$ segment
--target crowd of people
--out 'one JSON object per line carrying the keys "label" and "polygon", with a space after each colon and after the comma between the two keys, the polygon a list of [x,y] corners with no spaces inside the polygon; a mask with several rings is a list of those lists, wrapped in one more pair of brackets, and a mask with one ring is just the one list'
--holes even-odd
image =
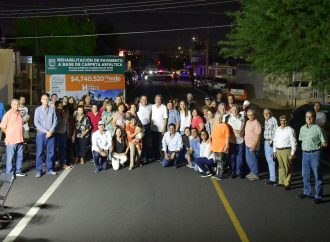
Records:
{"label": "crowd of people", "polygon": [[[232,94],[225,98],[219,92],[213,101],[210,97],[205,97],[205,101],[202,105],[194,101],[192,93],[188,93],[184,100],[173,99],[163,103],[162,95],[155,95],[154,104],[149,104],[147,96],[143,95],[130,104],[125,103],[122,97],[118,96],[115,100],[105,99],[101,107],[87,96],[78,101],[71,97],[58,98],[56,94],[41,96],[41,105],[35,110],[33,123],[36,129],[36,178],[43,176],[43,167],[45,162],[46,174],[56,175],[55,165],[57,160],[61,169],[70,169],[75,164],[84,164],[90,156],[95,164],[95,173],[110,168],[117,170],[128,165],[128,170],[132,170],[152,161],[159,161],[163,167],[173,166],[177,168],[183,166],[193,169],[203,177],[212,177],[219,180],[229,177],[234,178],[238,177],[250,180],[259,180],[259,169],[258,165],[260,146],[262,138],[265,157],[268,165],[269,177],[266,184],[283,187],[285,191],[291,189],[292,164],[297,152],[297,141],[294,129],[288,125],[288,117],[282,114],[277,121],[269,108],[263,110],[264,122],[260,122],[256,116],[256,111],[248,100],[244,101],[242,108],[236,103]],[[322,182],[320,161],[322,148],[327,146],[327,141],[323,127],[327,121],[324,113],[320,112],[320,103],[315,103],[314,109],[306,112],[305,123],[300,130],[298,139],[301,143],[302,157],[302,174],[304,186],[300,198],[314,197],[314,203],[320,203],[322,198]],[[29,130],[31,122],[29,112],[25,104],[25,97],[11,100],[11,109],[4,114],[0,126],[6,137],[6,172],[15,176],[26,176],[22,171],[24,140],[30,137]],[[311,169],[315,178],[315,192],[313,197],[310,179]]]}

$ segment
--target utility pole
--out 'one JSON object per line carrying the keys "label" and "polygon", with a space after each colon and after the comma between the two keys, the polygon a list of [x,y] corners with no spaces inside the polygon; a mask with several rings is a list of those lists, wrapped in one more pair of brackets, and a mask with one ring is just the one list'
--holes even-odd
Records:
{"label": "utility pole", "polygon": [[209,61],[209,43],[208,39],[206,39],[205,44],[206,49],[205,50],[205,59],[206,57],[205,62],[205,76],[208,77],[208,73]]}
{"label": "utility pole", "polygon": [[[209,28],[207,28],[207,34],[205,44],[205,59],[206,57],[205,64],[205,75],[206,77],[210,76],[208,75],[209,71],[208,73],[209,65]],[[208,27],[209,25],[209,20],[208,22]]]}
{"label": "utility pole", "polygon": [[[39,81],[40,72],[38,63],[39,49],[39,42],[38,35],[39,37],[38,26],[38,21],[34,19],[29,19],[35,26],[35,55],[36,55],[34,59],[35,59],[36,71],[36,83],[40,82]],[[29,92],[30,100],[30,105],[34,104],[33,103],[33,71],[32,64],[33,66],[32,62],[30,67],[29,65],[29,70],[30,76],[29,74],[30,84],[30,88]]]}

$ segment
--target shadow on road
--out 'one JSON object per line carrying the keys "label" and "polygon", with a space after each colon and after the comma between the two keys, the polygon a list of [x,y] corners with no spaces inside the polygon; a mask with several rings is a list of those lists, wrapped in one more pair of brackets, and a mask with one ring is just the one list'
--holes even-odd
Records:
{"label": "shadow on road", "polygon": [[51,240],[40,238],[30,239],[23,237],[18,237],[13,241],[18,242],[48,242]]}

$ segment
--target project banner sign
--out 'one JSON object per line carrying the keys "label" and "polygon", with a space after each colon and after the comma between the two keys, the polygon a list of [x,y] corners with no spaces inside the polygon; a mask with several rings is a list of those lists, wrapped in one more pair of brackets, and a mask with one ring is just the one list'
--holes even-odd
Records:
{"label": "project banner sign", "polygon": [[125,86],[125,61],[124,57],[114,56],[45,56],[46,91],[51,94],[56,93],[59,97],[68,96],[72,96],[78,99],[87,94],[97,99],[101,100],[107,97],[110,98],[114,98],[124,92]]}

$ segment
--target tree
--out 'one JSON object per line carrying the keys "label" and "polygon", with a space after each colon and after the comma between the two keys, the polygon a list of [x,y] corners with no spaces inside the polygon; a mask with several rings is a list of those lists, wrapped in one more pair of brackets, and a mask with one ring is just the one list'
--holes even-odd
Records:
{"label": "tree", "polygon": [[[18,19],[15,23],[16,36],[32,36],[65,35],[90,34],[94,34],[96,30],[95,24],[84,19],[76,19],[69,17],[56,17],[52,18],[48,18]],[[66,37],[64,38],[42,38],[38,39],[39,49],[39,56],[48,55],[93,55],[96,47],[96,37],[82,37],[80,38]],[[18,48],[26,55],[36,55],[36,39],[18,39],[16,43]]]}
{"label": "tree", "polygon": [[242,57],[253,65],[257,71],[267,74],[282,76],[290,76],[294,73],[300,72],[305,74],[318,81],[321,86],[330,85],[330,1],[290,0],[279,0],[275,1],[263,0],[242,0],[242,6],[241,10],[233,14],[235,18],[235,26],[228,36],[228,40],[220,43],[225,46],[220,51],[227,56]]}

